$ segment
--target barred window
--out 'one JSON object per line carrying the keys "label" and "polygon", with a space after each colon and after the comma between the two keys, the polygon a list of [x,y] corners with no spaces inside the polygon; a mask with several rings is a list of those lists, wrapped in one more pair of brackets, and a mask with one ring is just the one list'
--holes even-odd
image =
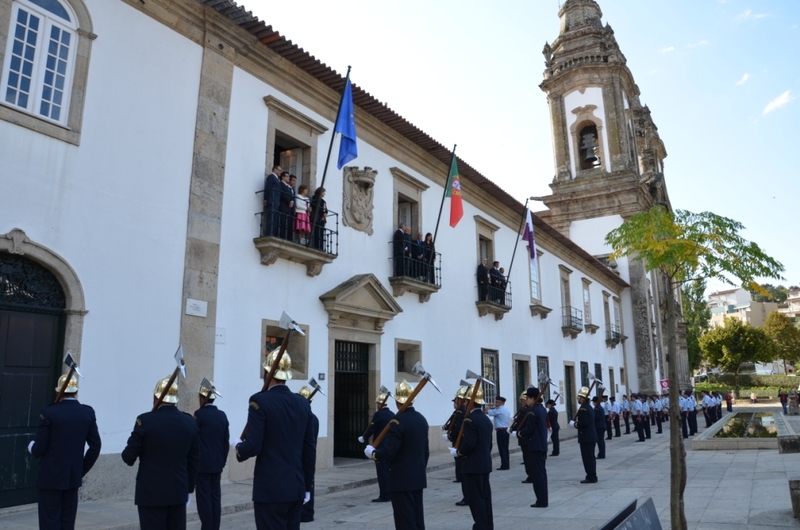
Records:
{"label": "barred window", "polygon": [[[539,374],[544,373],[548,378],[550,377],[549,362],[549,358],[547,357],[537,356],[537,382],[538,380]],[[551,389],[548,385],[542,396],[545,402],[551,398]]]}
{"label": "barred window", "polygon": [[482,376],[494,383],[494,386],[488,385],[481,385],[484,391],[484,399],[486,403],[494,403],[495,399],[500,393],[499,368],[499,352],[495,350],[481,349],[482,365]]}

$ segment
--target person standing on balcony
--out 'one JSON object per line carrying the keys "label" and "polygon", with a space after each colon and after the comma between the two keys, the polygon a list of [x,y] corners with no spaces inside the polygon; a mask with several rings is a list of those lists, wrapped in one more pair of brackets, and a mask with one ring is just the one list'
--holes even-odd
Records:
{"label": "person standing on balcony", "polygon": [[486,301],[488,297],[489,277],[489,272],[487,266],[487,258],[483,257],[480,262],[477,268],[477,281],[479,293],[479,301]]}
{"label": "person standing on balcony", "polygon": [[272,168],[272,172],[266,177],[263,195],[263,223],[264,227],[263,232],[263,236],[277,236],[279,232],[278,210],[280,201],[281,181],[279,176],[282,172],[281,165],[276,165]]}
{"label": "person standing on balcony", "polygon": [[428,232],[425,236],[424,245],[425,249],[424,260],[424,269],[426,272],[426,281],[432,284],[436,284],[435,271],[435,260],[436,252],[432,234]]}
{"label": "person standing on balcony", "polygon": [[316,189],[310,203],[309,214],[313,230],[313,245],[315,249],[327,252],[325,237],[325,231],[326,219],[328,212],[324,198],[326,191],[324,186]]}
{"label": "person standing on balcony", "polygon": [[501,298],[502,286],[504,282],[504,277],[499,270],[499,261],[494,261],[492,269],[489,270],[490,282],[490,291],[491,295],[490,297],[492,302],[501,303]]}

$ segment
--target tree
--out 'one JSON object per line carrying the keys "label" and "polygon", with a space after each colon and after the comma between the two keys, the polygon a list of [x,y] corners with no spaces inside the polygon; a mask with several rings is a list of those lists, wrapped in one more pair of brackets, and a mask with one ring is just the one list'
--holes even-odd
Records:
{"label": "tree", "polygon": [[788,289],[781,285],[774,286],[766,283],[761,286],[764,291],[760,291],[753,289],[750,291],[754,302],[775,302],[780,303],[785,302],[788,296]]}
{"label": "tree", "polygon": [[683,319],[686,325],[686,335],[688,350],[689,370],[695,370],[699,368],[703,359],[699,341],[700,337],[709,327],[711,312],[704,297],[704,293],[706,289],[706,281],[702,278],[683,285],[681,291],[683,314]]}
{"label": "tree", "polygon": [[[625,256],[642,261],[648,271],[659,270],[661,278],[657,288],[662,289],[662,299],[666,300],[666,323],[667,349],[670,386],[670,416],[673,426],[680,424],[679,409],[677,351],[677,309],[675,300],[679,286],[685,282],[713,278],[732,284],[731,276],[737,278],[747,289],[760,289],[755,278],[768,278],[783,279],[779,274],[784,270],[781,264],[764,253],[757,245],[742,238],[738,233],[745,228],[738,222],[709,212],[695,213],[679,210],[673,212],[660,205],[633,216],[606,236],[606,242],[614,249],[610,259],[618,259]],[[684,447],[679,429],[670,427],[671,484],[670,488],[671,526],[672,530],[687,530],[684,504],[684,492],[687,478]]]}
{"label": "tree", "polygon": [[703,335],[700,339],[699,343],[705,357],[711,365],[720,367],[722,371],[734,373],[735,394],[738,398],[740,385],[738,377],[742,363],[773,362],[779,353],[776,344],[764,329],[754,327],[735,318],[726,318],[724,326],[715,328]]}
{"label": "tree", "polygon": [[787,373],[786,368],[786,361],[794,363],[800,362],[800,330],[795,325],[792,319],[785,315],[777,311],[772,311],[768,316],[763,325],[763,329],[766,333],[775,343],[778,350],[777,357],[784,359],[784,373]]}

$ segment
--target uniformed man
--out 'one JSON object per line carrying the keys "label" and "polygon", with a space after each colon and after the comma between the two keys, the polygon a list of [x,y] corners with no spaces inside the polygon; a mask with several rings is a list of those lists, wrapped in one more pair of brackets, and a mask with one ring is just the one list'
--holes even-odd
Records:
{"label": "uniformed man", "polygon": [[662,400],[662,412],[663,410],[662,419],[663,422],[668,422],[670,418],[669,409],[670,411],[669,405],[670,401],[669,400],[668,390],[662,393],[661,402]]}
{"label": "uniformed man", "polygon": [[698,429],[697,424],[697,418],[696,414],[697,410],[697,402],[695,397],[693,394],[693,389],[687,389],[686,394],[689,401],[689,413],[688,417],[689,423],[689,436],[692,436],[697,433]]}
{"label": "uniformed man", "polygon": [[[374,438],[378,436],[395,416],[394,414],[386,404],[387,396],[385,393],[378,393],[376,400],[376,409],[371,422],[364,434],[358,438],[359,442],[363,443],[371,437]],[[379,496],[371,501],[374,502],[388,502],[391,500],[389,495],[388,484],[389,469],[387,461],[377,462],[376,460],[375,464],[378,481],[379,491]]]}
{"label": "uniformed man", "polygon": [[662,433],[663,406],[661,398],[656,394],[652,395],[653,412],[656,423],[657,429],[657,435]]}
{"label": "uniformed man", "polygon": [[485,404],[482,387],[476,392],[471,384],[465,397],[469,401],[475,392],[474,407],[464,421],[464,432],[459,448],[450,447],[450,453],[454,458],[462,460],[461,468],[462,476],[470,509],[474,522],[473,529],[490,530],[494,529],[491,492],[489,477],[492,466],[491,452],[492,448],[492,423],[480,408]]}
{"label": "uniformed man", "polygon": [[622,398],[622,402],[620,406],[624,421],[625,425],[625,434],[630,434],[630,426],[631,404],[628,399],[627,395],[623,394]]}
{"label": "uniformed man", "polygon": [[[527,392],[522,392],[520,396],[520,407],[510,427],[510,431],[516,433],[519,429],[520,424],[522,420],[526,415],[529,410],[527,403]],[[528,444],[528,439],[518,438],[517,436],[518,445],[521,450],[526,479],[521,482],[524,483],[533,483],[531,465],[529,461],[529,454],[524,447]]]}
{"label": "uniformed man", "polygon": [[[246,439],[234,441],[237,458],[240,462],[256,456],[252,496],[256,529],[261,530],[285,529],[296,530],[300,527],[302,505],[310,500],[310,492],[313,484],[316,455],[313,418],[308,400],[292,392],[286,385],[286,381],[292,378],[291,359],[287,352],[283,354],[267,389],[251,396],[249,402]],[[276,348],[269,354],[262,366],[268,374],[279,352]]]}
{"label": "uniformed man", "polygon": [[706,425],[704,426],[707,428],[711,427],[712,423],[713,414],[712,409],[715,405],[708,391],[702,389],[701,394],[702,394],[701,403],[705,420]]}
{"label": "uniformed man", "polygon": [[199,462],[196,484],[196,491],[197,509],[203,530],[216,530],[220,529],[221,507],[221,494],[220,483],[221,473],[226,463],[230,447],[229,434],[229,424],[226,414],[217,408],[215,401],[218,394],[210,380],[210,387],[200,386],[198,398],[200,407],[194,414],[199,430],[200,441]]}
{"label": "uniformed man", "polygon": [[589,389],[583,386],[578,393],[579,409],[574,420],[570,421],[570,425],[578,429],[578,440],[580,447],[581,455],[586,477],[581,483],[596,483],[598,479],[596,472],[596,463],[594,451],[597,440],[597,432],[595,428],[595,424],[594,411],[589,402]]}
{"label": "uniformed man", "polygon": [[553,446],[552,452],[549,456],[558,456],[560,453],[560,445],[559,436],[560,426],[558,420],[559,415],[556,409],[556,404],[554,400],[550,399],[546,403],[548,418],[552,433],[551,438]]}
{"label": "uniformed man", "polygon": [[[135,496],[141,528],[151,530],[186,529],[186,510],[194,490],[199,461],[199,430],[195,419],[177,409],[178,395],[178,385],[174,380],[169,387],[161,404],[156,410],[142,414],[137,419],[126,446],[121,455],[124,462],[131,467],[139,459]],[[169,383],[170,376],[158,381],[153,393],[153,406],[158,402],[158,398]]]}
{"label": "uniformed man", "polygon": [[606,424],[606,440],[612,440],[613,415],[611,405],[608,400],[608,395],[602,395],[600,399],[601,403],[600,403],[603,410]]}
{"label": "uniformed man", "polygon": [[644,434],[646,439],[651,439],[651,419],[653,415],[652,410],[652,403],[649,397],[646,393],[640,393],[639,396],[642,403],[642,408],[643,418],[642,425]]}
{"label": "uniformed man", "polygon": [[[367,457],[377,461],[386,460],[389,464],[389,492],[392,503],[395,526],[396,530],[424,530],[423,489],[427,487],[426,470],[429,455],[428,424],[424,417],[410,405],[402,413],[398,413],[389,423],[391,428],[378,449],[368,445],[364,452]],[[411,386],[404,379],[396,386],[395,399],[398,409],[407,401],[412,392]]]}
{"label": "uniformed man", "polygon": [[720,420],[722,416],[722,406],[723,398],[721,393],[717,391],[714,392],[717,402],[717,411],[716,420]]}
{"label": "uniformed man", "polygon": [[[450,442],[453,447],[460,431],[465,416],[466,406],[466,402],[465,397],[469,387],[465,385],[459,387],[453,400],[454,406],[454,411],[447,423],[447,427],[443,435],[443,439]],[[461,468],[462,460],[455,458],[455,469],[456,479],[453,481],[461,484],[462,498],[454,504],[458,506],[468,506],[466,490],[461,473]]]}
{"label": "uniformed man", "polygon": [[494,407],[489,409],[487,413],[494,421],[494,428],[496,432],[497,443],[499,455],[501,459],[501,465],[498,470],[510,470],[509,455],[509,432],[508,428],[510,425],[511,415],[509,410],[505,407],[506,399],[501,396],[497,396]]}
{"label": "uniformed man", "polygon": [[597,447],[598,451],[596,459],[605,459],[605,435],[607,424],[606,426],[605,414],[603,408],[600,403],[600,400],[598,396],[594,396],[591,401],[594,412],[595,427],[597,434]]}
{"label": "uniformed man", "polygon": [[[82,483],[82,479],[95,463],[100,453],[101,443],[94,410],[87,405],[80,404],[77,399],[78,391],[78,377],[72,374],[60,402],[46,406],[41,412],[35,439],[29,443],[28,450],[35,458],[42,458],[36,484],[38,490],[38,517],[40,529],[73,529],[75,523],[78,500],[78,490]],[[66,382],[67,373],[59,378],[55,391],[59,392]]]}
{"label": "uniformed man", "polygon": [[684,439],[687,439],[689,435],[688,425],[689,407],[689,401],[684,390],[684,392],[680,394],[680,409],[681,413],[682,435]]}
{"label": "uniformed man", "polygon": [[620,429],[620,421],[621,407],[616,401],[613,395],[610,399],[610,408],[612,416],[612,422],[614,429],[614,437],[620,437],[621,434]]}
{"label": "uniformed man", "polygon": [[634,429],[638,436],[637,442],[645,442],[644,425],[643,426],[644,421],[643,406],[637,393],[632,393],[631,396],[633,400],[631,404],[631,413],[634,424]]}
{"label": "uniformed man", "polygon": [[517,438],[526,440],[527,444],[523,447],[523,451],[527,451],[531,470],[531,476],[535,498],[535,503],[530,507],[541,508],[547,507],[549,502],[547,473],[546,472],[547,444],[547,412],[539,399],[541,391],[535,387],[529,387],[526,392],[528,409],[525,416],[521,421],[519,429],[516,433]]}
{"label": "uniformed man", "polygon": [[[315,495],[314,488],[314,480],[315,470],[312,470],[312,479],[309,500],[302,505],[300,522],[313,522],[315,513],[314,508],[314,499]],[[319,421],[312,409],[311,413],[313,440],[314,438],[314,452],[316,452],[319,428]],[[304,384],[298,391],[298,395],[306,399],[310,404],[312,401],[312,391],[310,387]]]}

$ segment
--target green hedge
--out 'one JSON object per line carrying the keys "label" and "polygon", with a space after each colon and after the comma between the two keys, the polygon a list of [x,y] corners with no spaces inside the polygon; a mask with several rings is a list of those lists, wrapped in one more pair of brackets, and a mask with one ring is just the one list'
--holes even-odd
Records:
{"label": "green hedge", "polygon": [[[778,388],[782,387],[788,390],[796,390],[800,381],[800,377],[783,375],[748,375],[739,375],[739,383],[741,387],[774,387]],[[733,387],[735,382],[735,376],[730,373],[725,375],[710,375],[707,382]]]}
{"label": "green hedge", "polygon": [[[739,399],[749,399],[750,393],[754,391],[759,398],[769,397],[770,398],[777,398],[780,388],[770,386],[758,387],[742,386],[740,388]],[[699,383],[694,388],[696,394],[704,390],[709,391],[718,391],[724,393],[729,391],[734,393],[734,385],[726,385],[710,383]]]}

